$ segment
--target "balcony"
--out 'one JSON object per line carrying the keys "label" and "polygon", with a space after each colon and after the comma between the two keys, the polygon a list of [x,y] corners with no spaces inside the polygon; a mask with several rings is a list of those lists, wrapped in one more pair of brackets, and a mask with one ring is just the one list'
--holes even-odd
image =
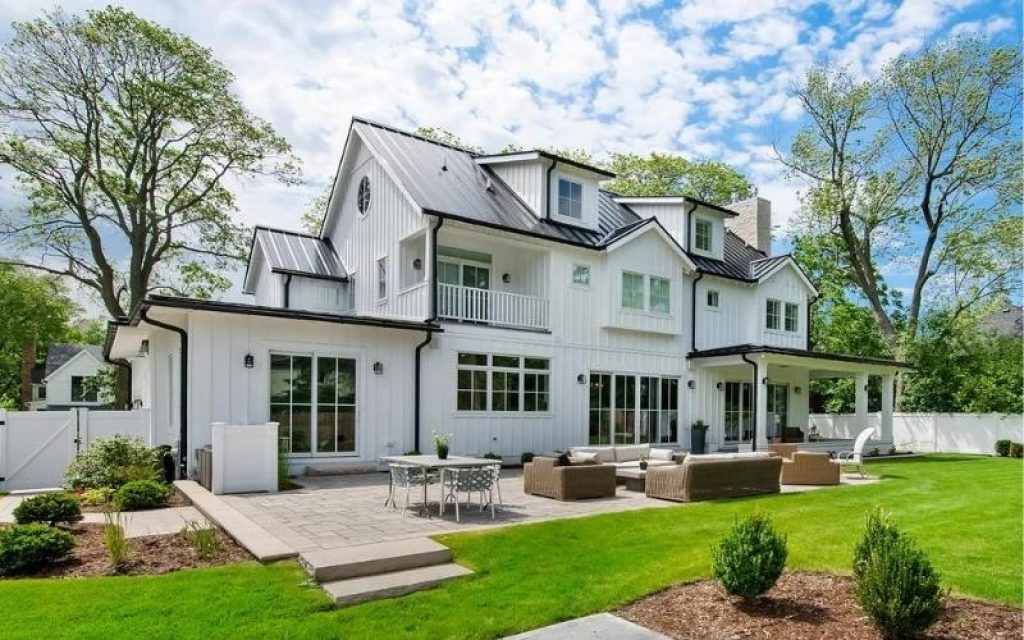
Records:
{"label": "balcony", "polygon": [[547,298],[451,284],[439,283],[437,287],[437,305],[438,315],[441,319],[483,324],[495,326],[544,330],[549,329],[549,302]]}

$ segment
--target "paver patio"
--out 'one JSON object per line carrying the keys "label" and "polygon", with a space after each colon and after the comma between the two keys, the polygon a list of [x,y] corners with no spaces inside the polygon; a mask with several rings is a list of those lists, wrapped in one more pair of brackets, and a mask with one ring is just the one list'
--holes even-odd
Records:
{"label": "paver patio", "polygon": [[[523,493],[522,470],[508,469],[502,471],[501,488],[504,506],[497,508],[496,518],[492,521],[489,510],[481,513],[475,508],[462,510],[462,522],[456,523],[453,511],[449,506],[443,518],[438,517],[435,504],[431,518],[419,514],[415,505],[404,514],[383,506],[388,487],[388,475],[384,473],[332,476],[311,476],[299,478],[302,489],[274,494],[223,495],[219,498],[284,543],[301,552],[407,539],[458,531],[485,529],[490,527],[624,510],[679,506],[675,503],[646,497],[643,493],[628,491],[620,486],[615,497],[564,502]],[[439,487],[430,486],[430,499],[436,502],[439,497]],[[783,487],[784,492],[813,489],[817,487]],[[844,483],[857,484],[865,482],[844,478]],[[399,506],[405,500],[403,489],[398,496]],[[417,492],[413,491],[411,501],[417,502]]]}

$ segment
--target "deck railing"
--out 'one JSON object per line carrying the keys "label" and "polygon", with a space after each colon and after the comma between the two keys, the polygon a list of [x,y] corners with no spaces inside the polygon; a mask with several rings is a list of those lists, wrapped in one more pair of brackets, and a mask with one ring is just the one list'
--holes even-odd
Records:
{"label": "deck railing", "polygon": [[549,328],[549,302],[547,298],[440,283],[437,290],[437,306],[439,318],[503,326],[545,330]]}

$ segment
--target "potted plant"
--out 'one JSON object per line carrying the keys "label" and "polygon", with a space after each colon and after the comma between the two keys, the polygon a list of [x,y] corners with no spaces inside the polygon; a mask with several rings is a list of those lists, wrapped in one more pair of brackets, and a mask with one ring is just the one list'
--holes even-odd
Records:
{"label": "potted plant", "polygon": [[705,451],[706,432],[709,426],[699,419],[691,425],[691,453],[696,454],[703,454]]}
{"label": "potted plant", "polygon": [[439,459],[443,460],[448,458],[448,455],[453,434],[442,434],[433,429],[432,433],[433,441],[436,453]]}
{"label": "potted plant", "polygon": [[639,467],[641,471],[645,471],[648,466],[648,458],[647,454],[641,454],[639,460]]}

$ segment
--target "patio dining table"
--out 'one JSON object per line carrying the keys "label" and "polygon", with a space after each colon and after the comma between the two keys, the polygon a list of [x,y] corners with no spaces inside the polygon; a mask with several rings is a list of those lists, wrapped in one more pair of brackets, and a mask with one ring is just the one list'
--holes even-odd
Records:
{"label": "patio dining table", "polygon": [[436,454],[423,454],[419,455],[403,455],[382,457],[383,461],[390,464],[402,464],[421,468],[423,481],[423,503],[422,510],[426,511],[428,519],[430,515],[428,501],[428,472],[432,470],[440,470],[446,468],[476,468],[500,464],[500,461],[493,459],[450,455],[444,459],[439,458]]}

